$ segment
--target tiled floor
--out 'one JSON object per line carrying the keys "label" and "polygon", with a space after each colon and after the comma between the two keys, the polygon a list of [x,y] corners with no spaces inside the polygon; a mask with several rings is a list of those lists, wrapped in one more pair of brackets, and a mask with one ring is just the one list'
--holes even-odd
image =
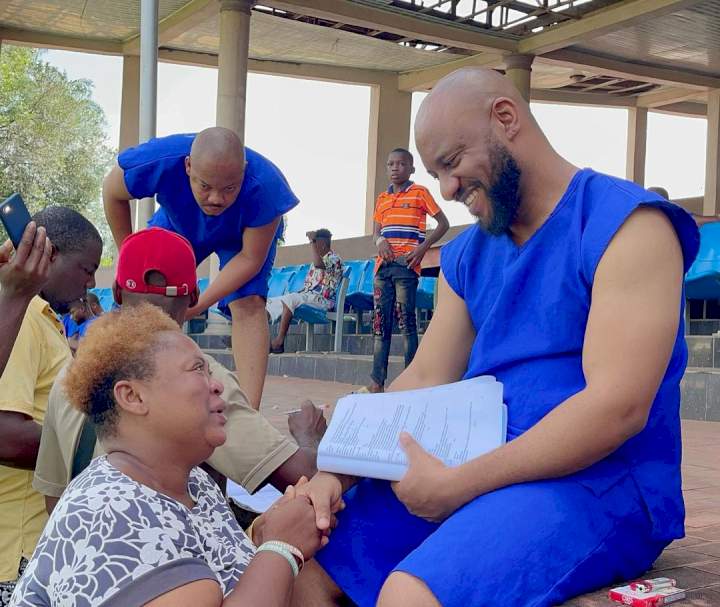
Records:
{"label": "tiled floor", "polygon": [[[687,513],[686,520],[686,537],[672,544],[656,562],[652,577],[668,576],[676,579],[679,587],[691,590],[688,599],[672,604],[681,607],[720,607],[720,422],[683,421],[684,452],[683,467],[683,486]],[[297,407],[302,400],[309,398],[317,404],[332,404],[340,396],[348,393],[356,387],[344,384],[268,376],[261,410],[282,432],[287,432],[287,418],[282,412]],[[607,589],[567,602],[570,607],[607,607],[613,604],[607,598]]]}

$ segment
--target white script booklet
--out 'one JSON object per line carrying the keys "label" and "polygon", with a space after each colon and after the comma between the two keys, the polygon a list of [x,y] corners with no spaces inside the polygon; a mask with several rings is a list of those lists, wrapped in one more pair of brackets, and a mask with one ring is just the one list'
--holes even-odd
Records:
{"label": "white script booklet", "polygon": [[449,466],[457,466],[501,446],[506,441],[507,409],[503,402],[503,386],[491,376],[481,376],[460,382],[423,389],[379,394],[353,394],[339,400],[326,433],[319,445],[317,463],[318,470],[364,477],[399,481],[408,469],[407,459],[398,441],[401,430],[410,433],[421,446]]}

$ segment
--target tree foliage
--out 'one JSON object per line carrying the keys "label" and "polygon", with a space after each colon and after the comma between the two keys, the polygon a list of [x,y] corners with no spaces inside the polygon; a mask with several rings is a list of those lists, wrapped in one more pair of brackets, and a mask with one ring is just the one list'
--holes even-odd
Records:
{"label": "tree foliage", "polygon": [[102,108],[92,100],[92,83],[88,80],[70,80],[64,72],[42,60],[42,50],[3,45],[0,55],[0,195],[6,196],[15,191],[20,192],[32,213],[52,204],[61,204],[78,210],[94,221],[103,232],[107,232],[100,208],[101,181],[114,152],[106,143],[106,120]]}

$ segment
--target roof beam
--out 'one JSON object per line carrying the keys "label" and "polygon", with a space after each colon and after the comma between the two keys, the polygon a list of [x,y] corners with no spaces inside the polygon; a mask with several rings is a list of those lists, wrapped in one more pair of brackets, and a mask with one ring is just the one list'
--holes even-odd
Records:
{"label": "roof beam", "polygon": [[558,104],[565,104],[589,106],[604,107],[612,106],[630,108],[635,107],[635,98],[631,97],[621,97],[600,93],[587,93],[567,91],[555,89],[531,89],[530,102],[544,102]]}
{"label": "roof beam", "polygon": [[702,103],[688,102],[679,102],[660,107],[654,108],[650,111],[659,113],[675,115],[680,115],[690,117],[707,117],[707,105]]}
{"label": "roof beam", "polygon": [[11,43],[39,48],[48,48],[98,54],[117,55],[122,54],[122,42],[118,41],[83,38],[14,28],[0,27],[0,40]]}
{"label": "roof beam", "polygon": [[397,9],[362,4],[348,0],[314,0],[310,3],[306,0],[263,0],[263,5],[287,11],[376,30],[380,30],[447,46],[463,48],[476,51],[515,52],[518,43],[513,40],[484,32],[478,27],[446,23],[439,19],[424,15],[420,15]]}
{"label": "roof beam", "polygon": [[637,103],[638,107],[653,108],[659,107],[675,103],[680,103],[691,99],[695,99],[700,95],[699,90],[674,87],[671,87],[664,90],[656,91],[651,92],[637,96]]}
{"label": "roof beam", "polygon": [[[306,79],[369,86],[384,84],[396,84],[397,77],[396,73],[376,70],[369,70],[336,66],[266,60],[248,59],[248,72]],[[194,52],[171,49],[160,49],[157,56],[161,62],[217,68],[218,58],[216,54]]]}
{"label": "roof beam", "polygon": [[699,2],[701,0],[626,0],[626,1],[592,12],[573,22],[547,28],[543,31],[520,41],[518,50],[519,54],[532,54],[539,55],[556,50],[620,29],[630,26],[640,21],[678,11]]}
{"label": "roof beam", "polygon": [[563,49],[537,57],[535,61],[576,68],[588,67],[595,69],[598,73],[660,84],[678,85],[703,90],[710,88],[720,88],[720,78],[709,76],[694,72],[629,62],[598,56],[583,52],[567,49]]}
{"label": "roof beam", "polygon": [[399,90],[408,92],[428,90],[439,80],[448,74],[460,68],[473,66],[476,67],[482,67],[495,68],[503,65],[504,58],[501,54],[486,53],[465,58],[453,61],[433,67],[401,73],[398,77],[398,86]]}
{"label": "roof beam", "polygon": [[[219,4],[217,0],[192,0],[178,10],[159,21],[158,28],[158,46],[164,46],[180,35],[213,17],[218,15],[219,9]],[[140,54],[140,38],[139,34],[126,40],[123,49],[123,54]]]}

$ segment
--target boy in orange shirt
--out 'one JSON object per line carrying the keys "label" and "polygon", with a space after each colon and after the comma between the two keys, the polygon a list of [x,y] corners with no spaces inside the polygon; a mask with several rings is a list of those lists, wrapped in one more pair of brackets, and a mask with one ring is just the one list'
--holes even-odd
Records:
{"label": "boy in orange shirt", "polygon": [[[409,181],[414,169],[413,155],[407,150],[398,147],[389,154],[387,168],[390,185],[387,191],[380,194],[376,202],[374,217],[374,238],[378,251],[375,267],[374,290],[374,355],[369,392],[382,392],[385,384],[394,317],[397,313],[399,328],[405,339],[405,366],[409,365],[415,354],[418,344],[415,304],[421,261],[427,250],[445,234],[449,226],[447,218],[426,188]],[[429,214],[437,221],[437,227],[426,239],[426,219]]]}

